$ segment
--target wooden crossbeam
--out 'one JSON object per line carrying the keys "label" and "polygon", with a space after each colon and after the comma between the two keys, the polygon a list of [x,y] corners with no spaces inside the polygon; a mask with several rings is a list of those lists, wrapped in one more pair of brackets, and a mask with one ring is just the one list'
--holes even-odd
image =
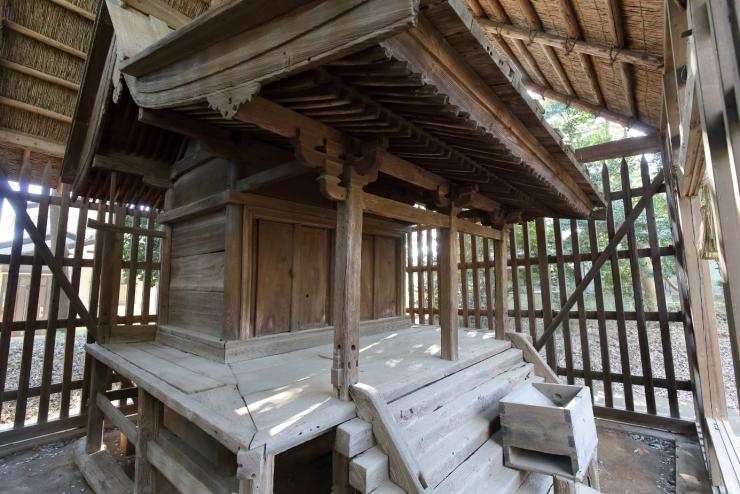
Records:
{"label": "wooden crossbeam", "polygon": [[65,144],[60,142],[52,141],[41,137],[23,133],[4,128],[0,128],[0,142],[13,147],[28,149],[32,152],[38,153],[54,157],[63,157],[65,152]]}
{"label": "wooden crossbeam", "polygon": [[604,250],[592,264],[591,268],[583,277],[581,282],[572,293],[564,305],[562,305],[558,314],[547,326],[535,346],[539,352],[550,339],[558,327],[569,315],[570,310],[575,304],[603,265],[611,256],[625,235],[629,232],[637,218],[651,201],[653,196],[664,183],[664,172],[660,171],[638,202],[625,219]]}
{"label": "wooden crossbeam", "polygon": [[49,268],[54,276],[56,281],[62,289],[67,297],[72,308],[77,312],[91,335],[95,335],[97,331],[95,322],[64,272],[63,268],[49,248],[46,242],[45,235],[38,230],[26,210],[25,203],[16,191],[12,190],[7,181],[5,171],[0,169],[0,196],[4,197],[11,205],[15,211],[16,219],[22,226],[32,240],[36,250],[44,262]]}
{"label": "wooden crossbeam", "polygon": [[659,152],[661,148],[660,136],[656,134],[651,135],[627,138],[623,139],[581,148],[575,150],[576,158],[582,163],[612,159]]}
{"label": "wooden crossbeam", "polygon": [[477,21],[485,31],[491,34],[535,43],[578,53],[582,53],[612,61],[623,62],[655,69],[662,68],[663,62],[662,57],[627,49],[618,50],[579,40],[571,40],[566,37],[550,34],[543,31],[531,31],[508,24],[499,23],[489,19],[481,18]]}
{"label": "wooden crossbeam", "polygon": [[66,0],[49,0],[50,2],[55,4],[63,8],[84,18],[89,20],[94,21],[96,18],[95,14],[84,9]]}

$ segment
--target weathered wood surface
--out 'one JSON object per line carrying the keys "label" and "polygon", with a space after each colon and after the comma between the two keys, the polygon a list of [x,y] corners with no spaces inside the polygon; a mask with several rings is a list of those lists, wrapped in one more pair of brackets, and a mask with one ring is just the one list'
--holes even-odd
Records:
{"label": "weathered wood surface", "polygon": [[[226,365],[152,342],[123,344],[90,345],[88,352],[118,373],[135,381],[146,391],[234,452],[239,449],[266,446],[269,453],[282,452],[355,417],[354,403],[336,400],[329,378],[332,350],[331,344]],[[494,339],[492,335],[474,331],[459,331],[460,350],[458,362],[450,362],[439,358],[440,331],[428,328],[414,328],[360,338],[362,380],[383,390],[383,399],[389,401],[504,351],[510,347],[510,343]],[[390,368],[387,362],[398,362]]]}

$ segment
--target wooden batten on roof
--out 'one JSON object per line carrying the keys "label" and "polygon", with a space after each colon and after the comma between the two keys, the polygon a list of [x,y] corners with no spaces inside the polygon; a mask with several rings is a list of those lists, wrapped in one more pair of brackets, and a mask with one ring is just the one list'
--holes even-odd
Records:
{"label": "wooden batten on roof", "polygon": [[[452,187],[474,188],[481,197],[495,202],[502,211],[514,211],[525,216],[588,217],[592,208],[603,205],[603,199],[559,137],[544,121],[537,105],[480,33],[467,31],[469,11],[456,10],[454,3],[422,2],[422,13],[416,1],[358,0],[353,2],[297,1],[266,5],[243,1],[231,1],[172,31],[176,19],[165,22],[147,20],[157,12],[125,9],[110,1],[106,6],[116,34],[116,51],[127,88],[136,106],[168,113],[187,128],[196,129],[199,122],[225,133],[224,137],[200,142],[218,155],[239,155],[226,150],[246,137],[290,149],[295,143],[297,125],[277,133],[271,120],[279,113],[305,117],[340,136],[339,146],[353,138],[358,143],[387,139],[386,159],[400,159],[440,177]],[[76,176],[79,187],[96,154],[78,144],[65,162],[65,177]],[[266,120],[253,113],[260,99],[276,108]],[[81,127],[72,137],[95,143],[95,136]],[[92,102],[79,107],[90,115],[101,115],[94,107],[94,97],[82,95]],[[178,131],[151,113],[146,119],[166,129]]]}

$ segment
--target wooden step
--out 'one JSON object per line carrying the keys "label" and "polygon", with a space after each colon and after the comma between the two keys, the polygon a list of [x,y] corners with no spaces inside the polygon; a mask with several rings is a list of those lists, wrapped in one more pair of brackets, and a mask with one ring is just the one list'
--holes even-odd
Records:
{"label": "wooden step", "polygon": [[551,491],[553,483],[552,477],[547,475],[533,472],[528,474],[524,482],[515,492],[515,494],[547,494]]}
{"label": "wooden step", "polygon": [[427,414],[453,400],[462,393],[470,390],[484,383],[514,365],[523,361],[521,351],[516,349],[510,349],[440,380],[432,383],[390,403],[391,412],[401,427],[409,426]]}
{"label": "wooden step", "polygon": [[515,387],[532,376],[533,365],[520,362],[487,382],[463,394],[457,394],[454,401],[447,402],[422,418],[402,428],[405,437],[412,450],[425,451],[445,435],[475,417],[484,418],[489,421],[495,420],[499,413],[499,400],[505,396]]}
{"label": "wooden step", "polygon": [[389,480],[388,480],[382,484],[373,491],[372,490],[372,494],[405,494],[405,491]]}
{"label": "wooden step", "polygon": [[382,451],[380,447],[376,446],[362,453],[351,460],[349,468],[349,484],[363,494],[367,494],[373,491],[389,479],[389,461],[387,455]]}
{"label": "wooden step", "polygon": [[[498,414],[498,401],[484,412],[471,416],[449,431],[446,435],[440,436],[438,440],[430,443],[420,450],[420,465],[430,486],[436,486],[478,449],[482,445],[491,438],[494,432],[494,421]],[[529,378],[510,382],[499,390],[502,397],[514,387],[524,382],[536,379],[536,377]],[[530,374],[522,371],[525,376]],[[429,421],[435,416],[431,415]]]}
{"label": "wooden step", "polygon": [[503,463],[503,451],[498,436],[488,440],[435,488],[433,492],[441,494],[450,493],[476,493],[493,492],[503,494],[515,492],[525,479],[526,473],[505,467]]}

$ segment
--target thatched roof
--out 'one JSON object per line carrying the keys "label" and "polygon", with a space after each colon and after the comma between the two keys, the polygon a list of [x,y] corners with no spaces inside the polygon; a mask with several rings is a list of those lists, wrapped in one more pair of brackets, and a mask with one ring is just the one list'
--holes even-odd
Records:
{"label": "thatched roof", "polygon": [[[474,36],[485,49],[493,48],[491,56],[501,64],[501,72],[520,89],[525,88],[620,122],[650,130],[659,125],[661,108],[662,41],[664,29],[663,1],[654,0],[466,0],[422,0],[422,12],[438,10],[448,4],[469,9],[471,16],[464,39],[453,30],[447,34],[443,25],[436,26],[489,84],[497,85],[495,68],[476,64],[483,55],[464,52],[468,37]],[[16,176],[24,160],[30,163],[37,178],[48,163],[52,163],[55,178],[59,176],[60,159],[70,131],[70,121],[75,109],[78,85],[82,84],[85,59],[94,26],[93,13],[99,9],[101,0],[5,0],[2,16],[5,21],[0,39],[0,59],[17,65],[3,65],[0,81],[0,159],[9,164],[10,176]],[[197,18],[208,9],[209,0],[156,0],[172,7],[186,18]],[[511,92],[511,106],[529,128],[540,128],[539,118],[525,98]],[[109,178],[101,172],[92,171],[89,182],[77,189],[82,193],[102,192]],[[170,159],[182,151],[182,143],[168,150],[155,149],[172,138],[164,135],[158,144],[150,144],[149,154]],[[558,155],[559,139],[548,131],[538,132],[538,137],[550,151]],[[117,152],[114,143],[109,139],[102,143]],[[557,46],[558,38],[567,40],[563,46]],[[527,39],[521,40],[521,31],[527,32]],[[98,72],[88,77],[101,77]]]}
{"label": "thatched roof", "polygon": [[562,102],[648,132],[659,127],[662,109],[662,64],[665,12],[664,0],[465,0],[478,22],[502,55],[513,63],[526,79],[528,89]]}
{"label": "thatched roof", "polygon": [[0,157],[9,164],[9,174],[16,177],[25,159],[31,162],[34,178],[38,179],[47,163],[51,162],[54,178],[58,177],[60,164],[72,117],[85,62],[85,57],[100,0],[53,1],[49,0],[6,0],[0,3],[2,26],[0,33]]}

